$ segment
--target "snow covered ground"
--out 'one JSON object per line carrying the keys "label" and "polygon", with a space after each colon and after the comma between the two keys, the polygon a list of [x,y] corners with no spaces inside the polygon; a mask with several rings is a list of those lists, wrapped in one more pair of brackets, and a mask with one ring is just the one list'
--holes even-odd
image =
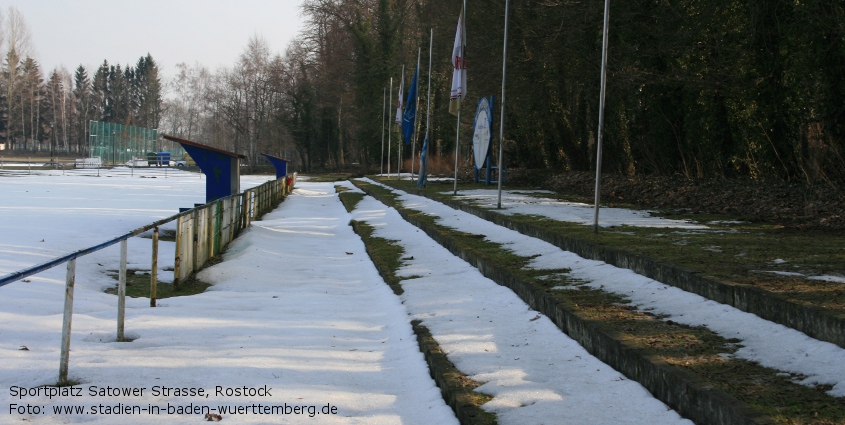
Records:
{"label": "snow covered ground", "polygon": [[[484,384],[480,390],[495,396],[484,408],[498,413],[501,424],[581,423],[690,424],[634,383],[592,357],[509,291],[482,277],[475,269],[450,254],[385,206],[367,197],[352,214],[345,212],[331,184],[300,181],[294,193],[278,208],[242,234],[225,253],[225,261],[201,272],[201,278],[214,284],[205,294],[160,300],[158,308],[149,308],[146,299],[128,299],[126,329],[133,342],[115,343],[115,297],[101,290],[116,283],[105,272],[118,268],[116,246],[79,260],[69,375],[79,382],[80,393],[54,396],[34,387],[54,383],[57,377],[64,278],[63,266],[0,288],[0,423],[34,422],[39,423],[194,423],[207,412],[224,415],[226,423],[457,424],[429,375],[408,322],[420,318],[459,368]],[[108,177],[52,174],[0,178],[0,275],[103,241],[203,201],[205,182],[193,173],[143,174],[117,172]],[[613,278],[656,287],[636,291],[669,293],[672,288],[577,258],[488,223],[421,198],[403,195],[406,205],[424,209],[443,218],[444,223],[509,244],[521,255],[539,253],[535,267],[548,267],[544,261],[563,262],[596,284],[608,273],[624,273]],[[348,223],[353,218],[370,222],[382,237],[399,240],[411,259],[400,273],[417,278],[404,281],[405,294],[397,298],[381,279]],[[808,382],[831,383],[841,392],[841,349],[814,345],[814,340],[795,340],[806,352],[795,354],[781,349],[792,331],[784,328],[775,338],[787,364],[805,368]],[[134,237],[129,244],[130,265],[149,268],[150,240]],[[159,268],[172,267],[173,250],[161,247]],[[242,188],[259,184],[268,178],[243,176]],[[711,303],[699,300],[673,308],[689,311]],[[636,300],[644,308],[662,308],[662,301]],[[740,320],[722,311],[723,322]],[[753,323],[749,332],[770,332]],[[766,348],[748,348],[752,356]]]}
{"label": "snow covered ground", "polygon": [[[457,422],[430,378],[408,322],[415,316],[424,320],[438,340],[452,348],[454,357],[477,379],[488,382],[483,389],[496,396],[488,407],[500,414],[503,424],[545,423],[551,418],[576,422],[687,423],[633,382],[594,359],[506,290],[485,279],[466,264],[441,250],[431,260],[452,262],[453,268],[434,267],[444,274],[413,282],[402,300],[394,295],[375,271],[331,184],[301,182],[292,196],[239,237],[226,252],[225,261],[201,272],[201,278],[215,284],[201,295],[160,300],[158,308],[149,308],[145,299],[128,299],[126,329],[133,342],[115,343],[115,297],[100,290],[113,282],[103,272],[116,267],[117,253],[87,256],[77,280],[70,372],[81,392],[54,396],[34,387],[55,382],[57,376],[64,269],[52,271],[0,288],[0,354],[5,360],[0,367],[0,402],[4,409],[0,422],[25,419],[39,423],[159,423],[166,412],[191,410],[192,415],[168,415],[168,422],[194,422],[206,412],[223,414],[230,423],[448,424]],[[0,196],[16,197],[14,207],[0,216],[17,224],[4,227],[3,272],[105,239],[171,213],[172,209],[202,198],[202,180],[192,184],[189,175],[173,181],[123,176],[107,178],[45,176],[4,179]],[[427,290],[424,283],[439,284],[467,280],[467,291],[491,291],[468,304],[455,303],[470,296],[439,291],[440,300]],[[370,200],[354,214],[360,219],[396,218],[396,214]],[[148,239],[132,238],[129,262],[142,265],[149,261]],[[406,239],[423,247],[426,259],[433,242],[413,230]],[[58,237],[48,224],[78,227],[83,236],[75,238],[70,230]],[[232,407],[243,409],[240,415],[220,412]],[[16,260],[18,251],[30,253],[25,261]],[[284,414],[286,408],[299,408],[300,415]],[[143,192],[150,197],[123,196]],[[83,227],[96,220],[91,232]],[[165,196],[181,190],[183,196]],[[235,391],[256,393],[238,396]]]}
{"label": "snow covered ground", "polygon": [[[469,233],[485,235],[487,240],[501,244],[519,256],[534,257],[529,267],[541,270],[566,268],[571,269],[570,276],[585,283],[589,287],[598,288],[627,297],[639,309],[666,316],[665,319],[692,326],[704,326],[724,337],[739,339],[742,347],[733,355],[759,363],[764,366],[795,375],[799,382],[806,385],[833,385],[828,394],[845,398],[845,349],[833,344],[810,338],[805,334],[726,305],[715,302],[639,275],[628,269],[619,268],[599,261],[588,260],[543,241],[506,229],[467,213],[453,209],[430,199],[394,190],[404,206],[439,217],[439,224]],[[514,204],[511,211],[521,211]],[[378,184],[367,178],[368,183]]]}
{"label": "snow covered ground", "polygon": [[376,236],[395,241],[404,248],[405,263],[398,275],[411,278],[402,281],[404,303],[413,318],[422,320],[438,341],[440,346],[457,368],[477,381],[486,383],[477,390],[495,397],[483,407],[497,414],[500,424],[541,424],[550,422],[568,424],[691,424],[650,395],[644,388],[595,358],[576,342],[561,332],[548,318],[529,308],[516,294],[485,277],[474,267],[453,255],[414,226],[404,221],[394,209],[386,209],[384,205],[367,196],[352,213],[355,219],[365,221],[376,228]]}
{"label": "snow covered ground", "polygon": [[[224,262],[202,272],[202,278],[216,285],[201,295],[160,300],[158,308],[150,308],[144,299],[128,299],[126,329],[133,342],[115,343],[115,297],[99,291],[105,276],[92,285],[89,281],[100,271],[94,267],[77,279],[69,377],[79,382],[77,389],[56,396],[36,387],[57,381],[64,270],[1,287],[0,303],[0,395],[0,422],[73,423],[195,423],[207,414],[221,414],[228,423],[425,424],[457,424],[428,373],[401,302],[383,282],[366,254],[362,243],[348,225],[349,217],[329,184],[309,190],[306,183],[289,200],[245,232],[229,248]],[[52,233],[46,226],[27,226],[19,216],[20,228],[7,228],[2,255],[7,264],[14,262],[16,247],[36,247]],[[108,198],[152,182],[136,178],[110,178],[111,190],[99,185],[97,193]],[[104,238],[137,226],[117,213],[98,217]],[[157,179],[146,191],[165,197],[171,189],[202,194],[201,186],[173,180],[174,189]],[[53,205],[59,210],[90,201],[67,185]],[[16,190],[46,192],[59,178],[53,181],[33,180],[36,189],[27,189],[23,178],[14,183]],[[51,246],[56,252],[76,249],[77,240],[57,237]],[[159,204],[150,210],[143,223],[171,212]],[[144,209],[128,198],[110,208]],[[130,262],[143,263],[148,257],[135,251]],[[18,200],[19,209],[39,201],[40,196],[28,201]],[[94,260],[116,264],[117,256]],[[176,204],[191,200],[187,192]]]}
{"label": "snow covered ground", "polygon": [[[542,216],[555,220],[575,223],[592,226],[594,222],[594,206],[576,202],[563,201],[542,197],[554,193],[548,191],[534,190],[512,191],[502,190],[502,209],[496,211],[508,215],[517,214]],[[628,226],[665,228],[706,229],[706,226],[682,220],[674,220],[651,216],[648,211],[639,211],[627,209],[602,207],[599,214],[599,227]],[[471,190],[459,191],[457,196],[474,201],[483,208],[496,208],[498,204],[498,190],[490,189]]]}
{"label": "snow covered ground", "polygon": [[[110,170],[49,170],[0,174],[0,276],[106,241],[155,221],[178,213],[180,207],[192,207],[196,203],[205,203],[205,180],[202,174],[170,169],[130,169],[123,166]],[[77,273],[81,276],[80,285],[99,288],[113,283],[104,271],[117,269],[113,260],[119,256],[118,246],[113,246],[79,261]],[[129,242],[129,268],[150,270],[151,247],[148,239],[132,238]],[[161,268],[172,269],[174,244],[161,241]],[[271,176],[244,176],[241,180],[241,188],[245,189],[265,183]],[[48,279],[64,280],[64,269],[60,267],[32,278],[33,282]],[[159,276],[162,281],[172,281],[172,270]],[[162,227],[175,229],[175,222]]]}

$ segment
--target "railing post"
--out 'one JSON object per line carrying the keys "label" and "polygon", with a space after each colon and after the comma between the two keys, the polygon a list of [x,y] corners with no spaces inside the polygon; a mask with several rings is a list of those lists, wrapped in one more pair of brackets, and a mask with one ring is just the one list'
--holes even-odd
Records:
{"label": "railing post", "polygon": [[59,377],[58,385],[63,386],[68,384],[68,371],[70,344],[72,316],[73,310],[73,301],[75,281],[76,258],[67,262],[66,288],[62,332]]}
{"label": "railing post", "polygon": [[127,271],[127,240],[125,239],[121,241],[120,248],[120,264],[118,289],[117,326],[117,341],[123,341],[125,337],[124,332],[125,306],[126,277]]}
{"label": "railing post", "polygon": [[153,229],[152,240],[151,276],[150,285],[150,307],[156,307],[157,291],[157,270],[159,231],[159,227],[157,226]]}

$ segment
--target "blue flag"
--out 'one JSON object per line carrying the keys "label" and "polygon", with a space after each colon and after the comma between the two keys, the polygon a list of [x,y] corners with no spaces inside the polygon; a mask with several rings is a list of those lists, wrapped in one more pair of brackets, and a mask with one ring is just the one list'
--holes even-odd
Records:
{"label": "blue flag", "polygon": [[418,74],[419,68],[417,68],[414,74],[411,86],[409,90],[404,112],[402,123],[402,130],[406,144],[410,144],[414,134],[414,129],[416,122],[416,104],[418,80]]}

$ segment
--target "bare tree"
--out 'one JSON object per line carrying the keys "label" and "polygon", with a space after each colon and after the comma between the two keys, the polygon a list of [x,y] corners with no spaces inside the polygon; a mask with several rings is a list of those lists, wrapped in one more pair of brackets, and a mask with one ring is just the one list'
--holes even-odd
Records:
{"label": "bare tree", "polygon": [[[2,46],[5,60],[3,77],[6,94],[7,110],[7,137],[10,147],[14,147],[15,122],[21,122],[20,133],[23,141],[26,142],[26,135],[25,116],[27,112],[23,106],[23,100],[28,96],[21,91],[20,82],[22,72],[20,68],[21,58],[29,56],[32,52],[31,34],[23,16],[14,6],[9,6],[7,15],[2,20]],[[16,103],[22,107],[18,109]]]}
{"label": "bare tree", "polygon": [[163,126],[168,134],[192,140],[196,137],[202,139],[206,138],[203,129],[204,121],[207,115],[204,101],[208,96],[208,91],[210,87],[212,76],[208,69],[198,63],[192,67],[184,63],[177,64],[178,73],[167,85],[172,95],[166,102],[166,111],[163,118]]}

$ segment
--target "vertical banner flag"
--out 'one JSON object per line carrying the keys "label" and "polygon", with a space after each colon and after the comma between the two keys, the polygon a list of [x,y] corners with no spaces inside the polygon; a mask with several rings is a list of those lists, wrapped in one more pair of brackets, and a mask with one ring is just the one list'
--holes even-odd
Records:
{"label": "vertical banner flag", "polygon": [[403,101],[402,96],[403,98],[404,84],[404,74],[402,80],[400,83],[397,100],[397,106],[395,120],[395,124],[402,125],[403,115]]}
{"label": "vertical banner flag", "polygon": [[492,120],[493,118],[491,101],[486,98],[479,99],[474,125],[473,144],[474,161],[476,170],[479,170],[485,167],[487,158],[490,153],[490,142],[492,138]]}
{"label": "vertical banner flag", "polygon": [[414,74],[405,105],[404,115],[401,122],[404,139],[406,144],[410,143],[414,135],[414,131],[417,105],[416,105],[419,65]]}
{"label": "vertical banner flag", "polygon": [[452,63],[454,67],[450,98],[449,111],[452,115],[458,115],[461,99],[466,96],[466,88],[467,80],[465,55],[466,35],[464,25],[465,21],[464,17],[465,11],[463,7],[459,18],[455,40],[452,55]]}

